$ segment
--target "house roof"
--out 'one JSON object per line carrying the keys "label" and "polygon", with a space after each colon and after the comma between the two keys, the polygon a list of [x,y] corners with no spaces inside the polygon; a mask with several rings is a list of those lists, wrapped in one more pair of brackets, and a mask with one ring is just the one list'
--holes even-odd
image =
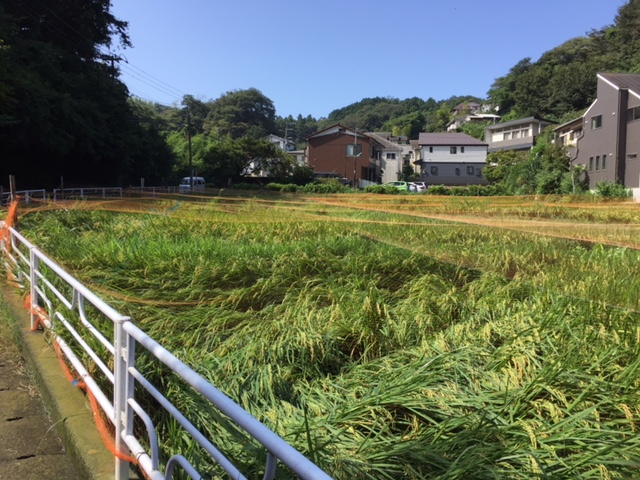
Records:
{"label": "house roof", "polygon": [[487,144],[475,138],[463,133],[455,133],[442,132],[438,133],[419,133],[418,145],[439,146],[487,146]]}
{"label": "house roof", "polygon": [[573,119],[558,126],[553,129],[553,131],[560,131],[568,128],[577,126],[581,126],[583,121],[583,117],[582,116]]}
{"label": "house roof", "polygon": [[379,134],[371,132],[366,132],[365,135],[369,136],[382,145],[383,149],[387,150],[391,150],[402,151],[402,147],[395,143],[388,140]]}
{"label": "house roof", "polygon": [[498,129],[526,123],[536,123],[536,122],[549,124],[549,125],[558,123],[553,121],[549,120],[536,116],[526,117],[527,118],[518,119],[506,122],[489,125],[485,128],[489,130]]}
{"label": "house roof", "polygon": [[454,110],[461,110],[467,108],[472,109],[481,107],[481,104],[477,102],[469,101],[471,102],[463,102],[454,107]]}
{"label": "house roof", "polygon": [[636,93],[636,94],[640,94],[640,74],[616,73],[600,73],[597,75],[612,84],[618,88],[626,88]]}
{"label": "house roof", "polygon": [[363,133],[352,128],[339,123],[330,126],[324,129],[309,135],[305,138],[307,139],[318,136],[334,133],[342,133],[352,135],[356,134],[359,136],[364,137],[368,136]]}

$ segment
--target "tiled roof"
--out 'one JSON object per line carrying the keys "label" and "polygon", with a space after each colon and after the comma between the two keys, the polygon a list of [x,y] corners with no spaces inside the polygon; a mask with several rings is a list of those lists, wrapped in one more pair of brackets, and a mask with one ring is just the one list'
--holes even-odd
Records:
{"label": "tiled roof", "polygon": [[486,146],[487,144],[475,138],[463,133],[420,133],[418,141],[419,145],[438,146]]}

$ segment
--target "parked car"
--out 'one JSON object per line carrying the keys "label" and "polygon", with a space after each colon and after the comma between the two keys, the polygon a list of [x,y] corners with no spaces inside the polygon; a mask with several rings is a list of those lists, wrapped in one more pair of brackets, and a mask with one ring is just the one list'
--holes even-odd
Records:
{"label": "parked car", "polygon": [[408,191],[406,192],[412,191],[408,182],[400,181],[393,181],[395,182],[390,182],[383,184],[383,186],[388,187],[394,187],[398,189],[399,190]]}
{"label": "parked car", "polygon": [[[202,177],[193,177],[193,191],[203,191],[205,188],[205,179]],[[181,181],[179,185],[179,192],[186,192],[191,191],[191,177],[184,177]]]}
{"label": "parked car", "polygon": [[426,183],[424,182],[410,182],[414,185],[415,185],[417,193],[418,192],[422,192],[426,190],[427,188]]}

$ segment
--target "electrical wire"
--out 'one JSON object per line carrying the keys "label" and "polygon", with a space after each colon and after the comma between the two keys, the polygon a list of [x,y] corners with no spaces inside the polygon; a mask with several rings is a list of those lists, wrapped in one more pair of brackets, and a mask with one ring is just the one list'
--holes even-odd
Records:
{"label": "electrical wire", "polygon": [[[135,81],[140,82],[161,93],[168,96],[180,99],[187,94],[179,89],[157,78],[131,63],[122,55],[117,54],[110,49],[103,45],[95,45],[97,52],[104,57],[103,60],[108,59],[113,62],[118,61],[118,71],[121,77],[126,74]],[[40,0],[30,0],[37,3],[53,17],[55,17],[64,28],[52,22],[46,27],[54,31],[71,44],[78,46],[76,38],[69,34],[71,32],[84,40],[93,44],[93,41],[87,37],[63,19]],[[29,17],[36,17],[41,14],[35,7],[21,0],[9,0],[18,8]],[[150,100],[151,95],[143,92],[145,96],[135,95],[145,100],[164,105],[171,106],[165,102],[154,100]],[[130,91],[131,86],[124,82],[127,86]]]}

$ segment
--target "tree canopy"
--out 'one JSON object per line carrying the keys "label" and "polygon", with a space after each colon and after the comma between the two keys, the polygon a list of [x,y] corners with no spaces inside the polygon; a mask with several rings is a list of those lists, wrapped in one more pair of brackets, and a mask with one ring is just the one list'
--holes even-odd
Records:
{"label": "tree canopy", "polygon": [[[365,131],[385,131],[415,140],[420,132],[444,131],[452,118],[452,109],[460,103],[472,101],[498,106],[503,120],[535,115],[562,122],[580,115],[595,98],[597,71],[640,72],[640,0],[630,0],[618,10],[614,25],[608,25],[568,41],[542,55],[537,61],[525,57],[491,85],[486,99],[463,95],[437,101],[433,99],[380,97],[366,98],[331,112],[326,118],[277,116],[273,102],[256,88],[229,91],[215,99],[201,99],[185,94],[181,105],[168,107],[131,98],[125,85],[118,79],[120,57],[112,49],[131,47],[126,22],[112,16],[109,0],[40,0],[33,2],[6,0],[0,7],[0,176],[17,175],[20,188],[56,187],[63,176],[66,184],[136,184],[142,177],[148,182],[170,183],[187,174],[189,138],[191,142],[193,164],[199,171],[236,181],[252,168],[282,175],[292,171],[288,158],[266,151],[267,146],[260,141],[268,134],[282,136],[302,150],[308,136],[337,122]],[[469,125],[464,131],[480,139],[484,129]],[[555,173],[559,170],[539,163],[539,167]],[[549,150],[541,154],[555,156]],[[533,189],[542,188],[539,181]]]}

